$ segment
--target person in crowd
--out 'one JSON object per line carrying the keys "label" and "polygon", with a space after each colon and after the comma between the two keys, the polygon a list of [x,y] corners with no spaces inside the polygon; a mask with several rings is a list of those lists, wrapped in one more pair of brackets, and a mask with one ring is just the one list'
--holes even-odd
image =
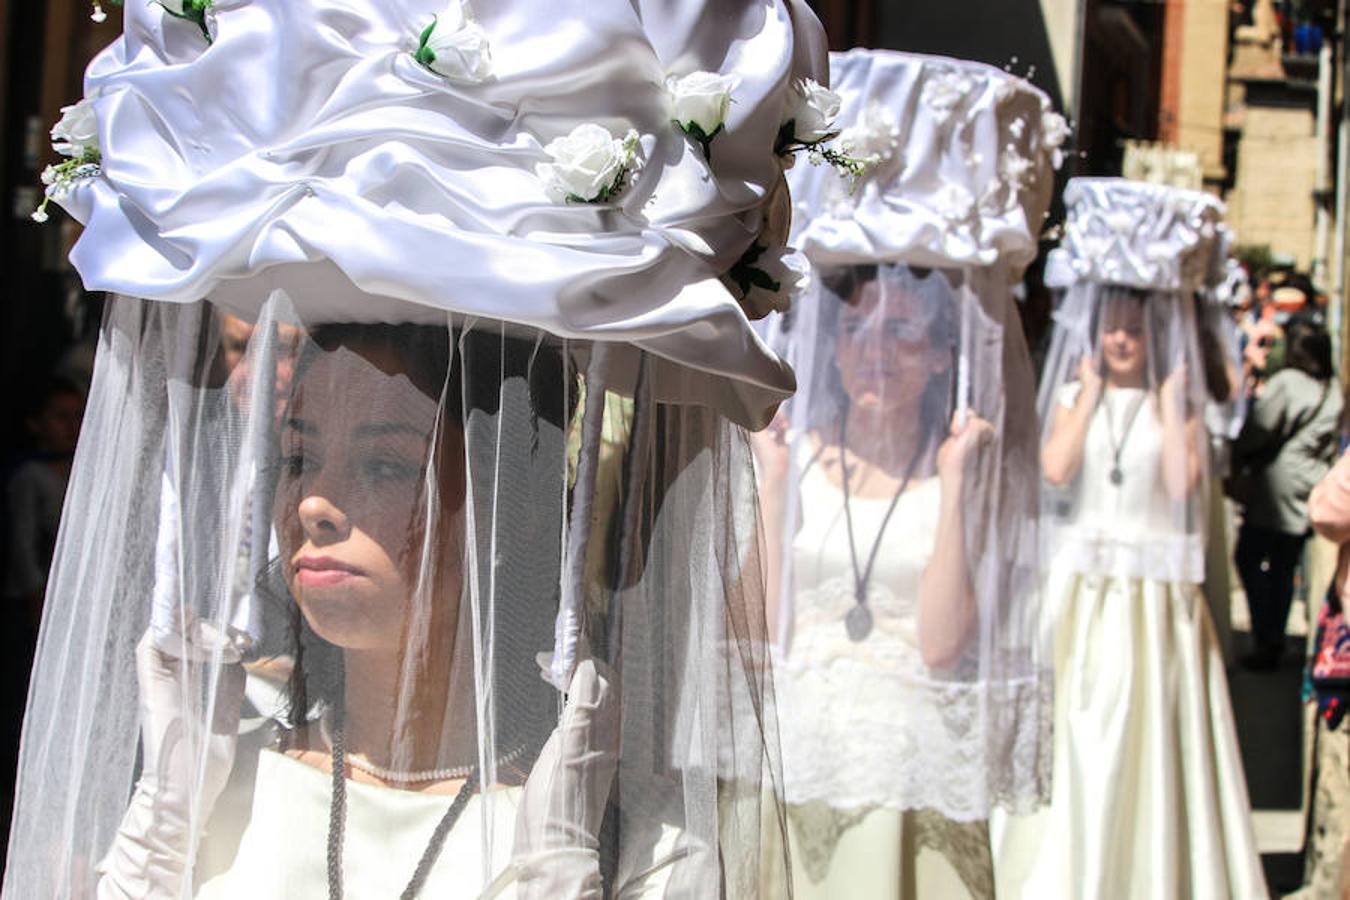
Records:
{"label": "person in crowd", "polygon": [[53,554],[61,510],[83,413],[84,395],[73,383],[53,376],[37,394],[33,408],[24,420],[32,451],[10,474],[4,496],[6,549],[4,560],[4,597],[12,612],[11,627],[18,626],[31,635],[35,635],[40,616],[48,569]]}
{"label": "person in crowd", "polygon": [[12,803],[13,774],[17,759],[21,721],[60,518],[84,408],[84,394],[73,382],[53,375],[36,394],[24,422],[30,448],[8,477],[0,505],[3,515],[4,554],[0,559],[0,570],[8,619],[0,634],[0,748],[0,812],[7,817]]}
{"label": "person in crowd", "polygon": [[1234,561],[1246,595],[1252,622],[1252,648],[1242,659],[1245,668],[1267,671],[1277,666],[1284,652],[1286,623],[1293,596],[1295,575],[1309,531],[1307,500],[1314,485],[1324,476],[1335,458],[1342,405],[1339,391],[1335,388],[1329,334],[1308,319],[1297,316],[1286,325],[1283,367],[1268,378],[1254,398],[1233,448],[1233,473],[1228,492],[1242,507]]}
{"label": "person in crowd", "polygon": [[1350,660],[1350,646],[1344,642],[1345,611],[1350,600],[1350,456],[1344,452],[1350,441],[1350,396],[1343,395],[1340,433],[1340,456],[1324,478],[1311,491],[1308,501],[1308,519],[1313,531],[1336,546],[1336,564],[1329,589],[1321,599],[1311,667],[1312,682],[1319,702],[1316,749],[1319,759],[1312,794],[1314,832],[1311,837],[1305,883],[1318,897],[1332,894],[1350,898],[1350,771],[1341,767],[1347,764],[1344,714],[1350,703],[1350,687],[1344,679]]}

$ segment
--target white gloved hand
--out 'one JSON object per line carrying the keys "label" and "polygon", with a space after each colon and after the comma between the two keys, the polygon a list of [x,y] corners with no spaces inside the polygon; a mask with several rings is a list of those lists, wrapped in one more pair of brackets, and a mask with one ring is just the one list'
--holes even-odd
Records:
{"label": "white gloved hand", "polygon": [[591,658],[579,663],[571,680],[561,721],[542,749],[526,783],[517,817],[513,867],[517,877],[516,896],[522,900],[559,900],[563,898],[599,898],[604,894],[599,865],[598,837],[618,763],[620,706],[615,676],[607,667]]}
{"label": "white gloved hand", "polygon": [[[136,648],[142,742],[142,773],[109,852],[99,865],[98,900],[151,900],[183,897],[188,861],[194,855],[197,839],[228,780],[233,764],[245,675],[238,653],[228,637],[198,622],[187,629],[188,636],[154,637],[148,631]],[[213,691],[203,690],[202,680],[211,676],[210,659],[221,658]],[[204,711],[192,707],[214,697],[213,719],[205,732]]]}

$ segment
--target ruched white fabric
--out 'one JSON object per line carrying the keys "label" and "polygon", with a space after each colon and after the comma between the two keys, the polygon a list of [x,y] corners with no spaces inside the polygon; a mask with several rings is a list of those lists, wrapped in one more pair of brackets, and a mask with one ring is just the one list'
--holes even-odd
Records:
{"label": "ruched white fabric", "polygon": [[1068,209],[1061,246],[1052,251],[1047,264],[1046,283],[1053,287],[1067,287],[1075,283],[1089,281],[1145,289],[1171,291],[1195,290],[1212,282],[1222,271],[1221,247],[1227,234],[1221,223],[1226,208],[1217,198],[1205,193],[1116,178],[1074,178],[1067,185],[1063,198]]}
{"label": "ruched white fabric", "polygon": [[[791,80],[805,75],[825,81],[819,26],[799,0],[751,0],[720,4],[716,28],[694,6],[620,0],[569,1],[565,17],[552,15],[533,0],[481,3],[473,9],[491,47],[491,74],[478,84],[444,78],[414,60],[418,34],[445,5],[437,0],[310,0],[280,4],[223,0],[211,8],[212,43],[155,4],[128,3],[125,35],[94,60],[85,89],[95,108],[104,162],[102,176],[82,181],[61,201],[87,228],[71,256],[88,289],[186,303],[206,296],[250,319],[270,290],[284,290],[305,318],[344,321],[406,320],[409,300],[436,322],[448,311],[535,326],[558,336],[628,342],[676,364],[657,384],[669,398],[709,401],[741,421],[757,426],[793,387],[791,371],[756,339],[738,303],[719,280],[759,234],[765,200],[784,176],[772,149]],[[588,122],[640,135],[639,167],[623,191],[606,203],[559,203],[536,173],[547,143]],[[711,161],[671,124],[664,78],[702,69],[732,75],[736,84],[726,128],[715,140]]]}
{"label": "ruched white fabric", "polygon": [[1020,77],[976,62],[885,51],[855,50],[831,55],[831,80],[844,100],[837,123],[843,130],[839,141],[854,157],[875,157],[872,168],[855,189],[826,166],[797,166],[789,174],[795,204],[810,215],[796,234],[795,244],[818,265],[893,261],[928,267],[988,266],[1002,259],[1016,272],[1034,259],[1067,131],[1065,119],[1053,110],[1049,98]]}

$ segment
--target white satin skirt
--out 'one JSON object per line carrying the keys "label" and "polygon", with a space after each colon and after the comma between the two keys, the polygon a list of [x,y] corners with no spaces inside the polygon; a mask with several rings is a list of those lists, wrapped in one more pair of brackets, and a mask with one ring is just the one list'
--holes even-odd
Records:
{"label": "white satin skirt", "polygon": [[1104,577],[1061,571],[1052,573],[1047,596],[1052,602],[1056,675],[1054,767],[1051,805],[1030,817],[999,816],[992,825],[998,898],[1100,900],[1243,900],[1268,897],[1252,830],[1250,807],[1221,654],[1200,588],[1196,585]]}

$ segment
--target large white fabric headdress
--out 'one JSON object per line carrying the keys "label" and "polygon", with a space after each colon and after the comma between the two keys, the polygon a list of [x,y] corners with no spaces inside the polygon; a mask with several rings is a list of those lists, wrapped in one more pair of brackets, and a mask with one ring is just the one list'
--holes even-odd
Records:
{"label": "large white fabric headdress", "polygon": [[1045,280],[1053,286],[1062,287],[1081,281],[1115,284],[1150,290],[1196,290],[1217,282],[1224,255],[1224,204],[1211,194],[1155,184],[1110,178],[1077,178],[1070,181],[1064,193],[1067,215],[1061,245],[1051,253]]}
{"label": "large white fabric headdress", "polygon": [[478,0],[136,0],[125,7],[126,33],[90,65],[85,93],[53,132],[64,161],[45,173],[48,195],[86,225],[72,257],[88,289],[109,291],[93,386],[47,592],[3,892],[10,897],[474,897],[754,897],[789,890],[776,729],[751,452],[739,425],[763,425],[795,385],[790,367],[755,336],[748,314],[782,305],[788,157],[829,137],[823,30],[799,0],[719,0],[715,16],[697,0]]}
{"label": "large white fabric headdress", "polygon": [[[710,27],[702,7],[603,0],[544,15],[533,2],[478,3],[407,0],[351,8],[338,4],[205,3],[201,29],[160,4],[128,3],[125,35],[91,64],[80,119],[94,118],[102,172],[61,185],[59,201],[88,227],[71,257],[89,289],[183,302],[207,296],[249,318],[266,290],[283,289],[303,312],[341,320],[405,319],[407,308],[391,313],[388,300],[424,305],[428,321],[445,310],[540,328],[562,337],[631,343],[677,365],[678,376],[660,380],[678,398],[710,401],[751,425],[792,390],[792,374],[755,339],[726,276],[761,235],[768,201],[781,198],[782,162],[772,151],[804,79],[826,80],[816,21],[798,1],[735,3]],[[691,120],[715,130],[707,152],[685,132]]]}
{"label": "large white fabric headdress", "polygon": [[789,174],[797,217],[793,243],[815,263],[900,262],[924,267],[1010,265],[1015,272],[1035,258],[1040,231],[1053,194],[1054,172],[1061,162],[1069,127],[1047,96],[1020,77],[980,63],[898,52],[855,50],[831,56],[831,84],[844,100],[837,121],[840,148],[869,164],[868,172],[853,186],[822,167],[798,167]]}

